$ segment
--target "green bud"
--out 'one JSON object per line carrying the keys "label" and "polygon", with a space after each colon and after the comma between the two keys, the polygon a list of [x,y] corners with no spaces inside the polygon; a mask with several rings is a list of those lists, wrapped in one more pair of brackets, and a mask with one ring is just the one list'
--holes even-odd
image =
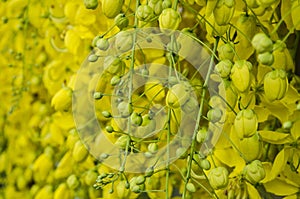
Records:
{"label": "green bud", "polygon": [[118,110],[122,117],[128,117],[133,112],[132,105],[127,102],[123,102],[125,101],[121,102],[118,106]]}
{"label": "green bud", "polygon": [[271,39],[266,35],[263,33],[257,33],[253,38],[251,43],[258,53],[271,52],[272,52],[273,47],[273,43]]}
{"label": "green bud", "polygon": [[158,149],[158,147],[157,143],[150,143],[148,146],[148,151],[154,154],[157,153]]}
{"label": "green bud", "polygon": [[105,128],[108,133],[110,133],[114,132],[114,130],[112,126],[106,126]]}
{"label": "green bud", "polygon": [[95,92],[93,96],[95,98],[93,99],[100,100],[103,96],[103,94],[99,92]]}
{"label": "green bud", "polygon": [[172,0],[163,0],[163,1],[162,5],[163,9],[170,8],[172,7]]}
{"label": "green bud", "polygon": [[237,115],[234,122],[234,127],[237,134],[240,139],[241,139],[253,136],[256,132],[258,127],[258,122],[257,117],[255,113],[252,109],[244,109],[237,113]]}
{"label": "green bud", "polygon": [[188,191],[193,193],[196,192],[196,189],[194,184],[190,182],[188,184],[187,182],[186,188]]}
{"label": "green bud", "polygon": [[210,109],[207,114],[207,117],[210,122],[215,123],[220,121],[222,117],[223,114],[221,109],[220,109],[216,107],[217,108]]}
{"label": "green bud", "polygon": [[258,54],[257,61],[262,64],[265,65],[271,66],[274,62],[274,57],[272,53],[270,52],[266,52]]}
{"label": "green bud", "polygon": [[159,17],[159,26],[162,30],[163,31],[167,33],[170,33],[170,30],[174,30],[178,29],[179,25],[181,21],[181,17],[180,13],[171,8],[167,8],[163,10]]}
{"label": "green bud", "polygon": [[106,153],[102,153],[100,156],[100,160],[101,158],[103,160],[108,158],[109,156],[110,155]]}
{"label": "green bud", "polygon": [[137,8],[136,13],[136,17],[141,21],[143,21],[147,22],[151,21],[154,16],[154,13],[152,8],[148,5],[141,5]]}
{"label": "green bud", "polygon": [[257,160],[255,160],[250,163],[251,164],[246,165],[243,171],[243,174],[246,180],[250,182],[251,184],[255,184],[259,182],[263,179],[264,179],[266,174],[262,164],[261,161]]}
{"label": "green bud", "polygon": [[109,42],[107,39],[103,38],[100,38],[96,41],[96,45],[99,49],[104,51],[108,49],[109,47]]}
{"label": "green bud", "polygon": [[136,179],[136,185],[139,185],[144,184],[145,180],[146,180],[144,176],[138,176]]}
{"label": "green bud", "polygon": [[119,14],[115,17],[114,21],[117,27],[121,30],[127,27],[129,23],[128,17],[127,17],[123,14]]}
{"label": "green bud", "polygon": [[222,60],[228,60],[232,61],[235,55],[234,46],[234,44],[230,43],[225,43],[227,44],[220,45],[217,50],[218,52],[219,58]]}
{"label": "green bud", "polygon": [[197,133],[197,141],[198,143],[202,143],[206,140],[207,136],[207,128],[206,127],[202,127]]}
{"label": "green bud", "polygon": [[287,121],[283,123],[282,127],[285,129],[290,129],[291,128],[293,124],[292,121]]}
{"label": "green bud", "polygon": [[129,136],[125,135],[120,136],[116,141],[115,144],[116,145],[121,148],[124,149],[126,148],[127,144],[127,143],[129,140],[130,139]]}
{"label": "green bud", "polygon": [[149,177],[153,175],[154,171],[154,167],[149,167],[147,169],[146,168],[145,177]]}
{"label": "green bud", "polygon": [[112,117],[111,113],[108,111],[102,111],[102,115],[106,118],[108,118]]}
{"label": "green bud", "polygon": [[213,169],[209,172],[208,177],[209,182],[213,189],[217,190],[220,189],[225,188],[228,184],[228,170],[226,168],[222,167],[218,167]]}
{"label": "green bud", "polygon": [[98,60],[98,56],[94,54],[92,54],[88,56],[88,61],[91,62],[96,62]]}
{"label": "green bud", "polygon": [[120,83],[121,79],[118,75],[114,75],[116,76],[113,76],[110,82],[111,85],[114,86]]}
{"label": "green bud", "polygon": [[205,170],[209,170],[211,167],[211,166],[210,162],[206,159],[200,159],[200,160],[199,164],[201,168]]}
{"label": "green bud", "polygon": [[98,4],[98,0],[84,0],[84,4],[87,9],[92,9],[93,10],[97,8]]}
{"label": "green bud", "polygon": [[80,183],[77,177],[75,176],[77,175],[72,174],[74,175],[70,175],[67,179],[67,181],[66,181],[69,188],[73,190],[75,190],[80,184]]}
{"label": "green bud", "polygon": [[132,33],[126,31],[122,31],[120,32],[116,35],[116,37],[115,44],[117,49],[122,52],[126,52],[130,50],[134,44],[133,43],[133,37]]}
{"label": "green bud", "polygon": [[223,60],[218,63],[215,67],[215,69],[216,73],[220,75],[220,77],[225,78],[229,77],[230,73],[231,73],[231,69],[233,65],[231,61],[226,59],[227,60]]}
{"label": "green bud", "polygon": [[131,123],[136,126],[141,126],[143,122],[143,119],[141,115],[135,112],[134,111],[131,115]]}

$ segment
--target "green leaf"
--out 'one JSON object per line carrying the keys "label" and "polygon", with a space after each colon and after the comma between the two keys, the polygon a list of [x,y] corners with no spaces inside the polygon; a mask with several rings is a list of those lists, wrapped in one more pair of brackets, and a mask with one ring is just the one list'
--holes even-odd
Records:
{"label": "green leaf", "polygon": [[283,181],[278,179],[275,179],[271,181],[264,184],[266,191],[274,194],[278,196],[288,196],[297,193],[299,190],[299,188],[289,184]]}
{"label": "green leaf", "polygon": [[284,144],[290,142],[289,138],[288,140],[289,134],[283,133],[272,131],[258,131],[258,132],[260,135],[263,141],[265,141],[272,144]]}
{"label": "green leaf", "polygon": [[286,164],[290,154],[290,148],[285,148],[281,150],[277,155],[274,161],[271,172],[271,179],[275,179],[279,173],[280,174],[282,172]]}
{"label": "green leaf", "polygon": [[261,198],[260,194],[259,193],[255,187],[251,184],[247,182],[246,181],[246,185],[249,196],[249,199],[257,199]]}

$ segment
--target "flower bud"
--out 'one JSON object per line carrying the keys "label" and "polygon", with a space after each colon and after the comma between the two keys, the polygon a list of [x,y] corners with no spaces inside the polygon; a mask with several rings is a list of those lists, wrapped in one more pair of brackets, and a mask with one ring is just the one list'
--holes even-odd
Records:
{"label": "flower bud", "polygon": [[144,176],[141,175],[137,177],[135,182],[137,186],[138,185],[144,184],[145,180],[146,180]]}
{"label": "flower bud", "polygon": [[172,0],[163,0],[163,1],[162,5],[163,9],[170,8],[172,7]]}
{"label": "flower bud", "polygon": [[273,48],[273,43],[271,39],[266,35],[263,33],[257,33],[253,38],[251,44],[252,42],[253,47],[256,49],[257,53],[271,52]]}
{"label": "flower bud", "polygon": [[197,133],[197,138],[196,138],[198,143],[201,143],[205,141],[207,137],[207,128],[206,127],[202,127]]}
{"label": "flower bud", "polygon": [[216,189],[214,190],[225,188],[228,184],[228,170],[226,168],[222,167],[218,167],[213,169],[209,172],[208,177],[209,182],[213,189]]}
{"label": "flower bud", "polygon": [[201,159],[199,163],[200,167],[205,170],[209,170],[211,167],[211,166],[210,162],[206,159]]}
{"label": "flower bud", "polygon": [[161,0],[155,1],[157,0],[152,0],[152,1],[150,0],[148,4],[153,10],[155,15],[160,15],[163,9],[164,9],[163,6],[163,1]]}
{"label": "flower bud", "polygon": [[265,65],[271,66],[274,62],[274,57],[273,53],[269,52],[266,52],[258,54],[257,61],[262,64]]}
{"label": "flower bud", "polygon": [[220,121],[222,117],[223,114],[221,109],[216,107],[217,108],[210,109],[207,114],[207,117],[210,122],[215,123]]}
{"label": "flower bud", "polygon": [[121,30],[127,27],[129,23],[129,21],[128,17],[127,17],[123,14],[119,14],[115,17],[114,21],[117,27]]}
{"label": "flower bud", "polygon": [[72,174],[74,175],[70,175],[67,179],[67,181],[66,181],[69,188],[75,190],[80,184],[79,180],[77,179],[76,175]]}
{"label": "flower bud", "polygon": [[264,89],[266,97],[271,101],[278,100],[282,99],[285,95],[287,91],[288,87],[288,81],[287,76],[285,71],[280,69],[276,69],[276,70],[270,72],[265,75],[264,82]]}
{"label": "flower bud", "polygon": [[214,10],[213,11],[214,17],[217,24],[221,26],[227,25],[229,23],[233,16],[235,8],[235,0],[218,0],[218,1]]}
{"label": "flower bud", "polygon": [[109,18],[113,18],[117,16],[120,12],[124,3],[124,0],[113,0],[115,1],[109,0],[102,0],[102,10],[105,16]]}
{"label": "flower bud", "polygon": [[132,33],[123,31],[122,31],[120,32],[116,35],[116,37],[115,44],[117,49],[122,52],[126,52],[130,50],[134,44],[133,43],[133,37]]}
{"label": "flower bud", "polygon": [[255,113],[252,109],[246,109],[239,111],[234,121],[234,127],[237,134],[240,139],[241,139],[253,136],[256,132],[258,127],[258,123],[256,114]]}
{"label": "flower bud", "polygon": [[85,184],[89,186],[93,186],[91,185],[95,184],[96,180],[98,176],[98,175],[95,171],[91,170],[88,170],[85,175],[84,180]]}
{"label": "flower bud", "polygon": [[234,57],[235,54],[234,49],[234,45],[231,43],[225,43],[227,44],[220,45],[217,50],[218,52],[219,58],[222,60],[227,60],[225,59],[232,61]]}
{"label": "flower bud", "polygon": [[118,57],[111,56],[107,56],[104,61],[104,67],[106,71],[110,73],[116,75],[114,74],[119,74],[123,72],[125,65],[125,63]]}
{"label": "flower bud", "polygon": [[244,169],[243,170],[243,174],[246,180],[250,182],[251,184],[255,184],[259,182],[264,179],[266,174],[262,164],[261,161],[257,160],[255,160],[250,163],[251,164],[246,165]]}
{"label": "flower bud", "polygon": [[158,150],[158,146],[157,143],[150,143],[148,146],[148,151],[154,154],[155,152],[156,154]]}
{"label": "flower bud", "polygon": [[148,5],[141,5],[137,8],[136,13],[136,17],[141,21],[149,22],[150,21],[153,19],[154,15],[153,9]]}
{"label": "flower bud", "polygon": [[196,192],[196,188],[194,184],[190,182],[188,184],[187,182],[186,188],[188,191],[193,193]]}
{"label": "flower bud", "polygon": [[118,105],[118,110],[122,117],[126,117],[128,116],[133,112],[132,105],[127,102],[124,101],[122,102]]}
{"label": "flower bud", "polygon": [[131,123],[136,126],[138,126],[142,125],[143,119],[141,115],[135,112],[134,111],[131,115]]}
{"label": "flower bud", "polygon": [[125,149],[127,145],[127,143],[129,140],[130,139],[129,136],[125,135],[120,136],[116,141],[115,144],[116,145],[122,149]]}
{"label": "flower bud", "polygon": [[97,8],[98,4],[98,0],[84,0],[84,4],[87,9],[93,9],[93,10]]}
{"label": "flower bud", "polygon": [[178,28],[181,21],[181,16],[178,12],[171,8],[167,8],[163,10],[159,17],[159,26],[162,30],[162,31],[166,33],[171,33],[168,31],[172,30],[176,30]]}
{"label": "flower bud", "polygon": [[68,111],[72,104],[72,89],[68,87],[63,87],[65,88],[61,88],[54,96],[51,101],[51,106],[53,106],[56,111]]}
{"label": "flower bud", "polygon": [[230,75],[233,84],[237,89],[240,92],[244,92],[249,88],[250,84],[250,71],[248,71],[252,68],[252,64],[249,62],[245,60],[240,60],[236,61],[232,68],[231,73],[231,77]]}
{"label": "flower bud", "polygon": [[226,59],[227,60],[223,60],[218,63],[215,67],[215,69],[216,73],[220,75],[220,77],[225,78],[226,78],[230,75],[231,71],[233,65],[231,61]]}
{"label": "flower bud", "polygon": [[99,49],[104,51],[108,49],[109,47],[109,43],[107,39],[103,38],[99,38],[96,42],[96,45]]}
{"label": "flower bud", "polygon": [[63,183],[61,184],[60,184],[56,190],[55,190],[53,199],[71,198],[71,193],[66,184],[67,183]]}
{"label": "flower bud", "polygon": [[187,87],[184,83],[178,83],[171,87],[171,88],[168,92],[166,98],[166,102],[169,107],[174,108],[174,109],[179,107],[180,106],[184,105],[188,100],[190,96],[189,91],[189,90]]}
{"label": "flower bud", "polygon": [[75,144],[74,148],[73,149],[73,154],[72,152],[73,157],[76,162],[80,162],[84,160],[85,160],[89,153],[85,146],[84,147],[84,143],[83,145],[79,139]]}

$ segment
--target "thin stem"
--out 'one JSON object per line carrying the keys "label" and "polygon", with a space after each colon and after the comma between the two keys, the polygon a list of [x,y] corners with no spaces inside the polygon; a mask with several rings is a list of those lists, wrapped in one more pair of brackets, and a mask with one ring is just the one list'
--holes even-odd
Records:
{"label": "thin stem", "polygon": [[[136,29],[135,29],[133,34],[133,45],[131,55],[131,61],[129,71],[129,79],[130,81],[129,86],[129,90],[128,101],[131,106],[132,102],[131,94],[133,90],[133,75],[134,71],[135,57],[134,58],[135,52],[136,42],[137,38],[137,34]],[[128,152],[130,145],[131,139],[128,139],[127,140],[124,158],[123,162],[121,164],[121,172],[125,171],[125,166],[128,154]],[[131,130],[131,117],[129,117],[128,120],[128,132],[129,138],[130,138]],[[138,23],[138,20],[135,14],[134,27],[134,28],[136,28]],[[139,5],[139,0],[136,0],[136,11]]]}
{"label": "thin stem", "polygon": [[[200,108],[198,114],[195,128],[193,133],[192,140],[191,148],[190,152],[190,156],[191,156],[188,162],[187,175],[186,174],[185,184],[182,196],[182,199],[185,199],[186,195],[187,187],[187,185],[190,179],[191,175],[191,169],[192,165],[193,155],[195,151],[195,147],[197,135],[197,132],[199,128],[200,124],[200,120],[201,120],[204,108],[204,99],[206,95],[207,88],[210,76],[211,73],[213,69],[215,56],[213,54],[211,57],[210,63],[206,77],[203,87],[202,94],[202,96],[200,104]],[[216,52],[220,37],[216,37],[216,40],[214,44],[213,52]]]}

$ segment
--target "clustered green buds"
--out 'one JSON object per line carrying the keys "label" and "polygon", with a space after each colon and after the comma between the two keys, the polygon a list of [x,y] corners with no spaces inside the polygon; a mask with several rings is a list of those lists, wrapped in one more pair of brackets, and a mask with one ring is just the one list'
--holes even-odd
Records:
{"label": "clustered green buds", "polygon": [[220,189],[225,188],[228,184],[228,170],[224,167],[218,167],[213,169],[209,172],[208,177],[209,182],[213,189],[217,190]]}
{"label": "clustered green buds", "polygon": [[255,113],[252,109],[244,109],[237,113],[237,115],[234,121],[234,127],[237,134],[240,139],[241,139],[253,136],[256,132],[258,127],[258,122],[257,117]]}
{"label": "clustered green buds", "polygon": [[282,99],[285,95],[287,91],[288,87],[288,81],[287,76],[285,71],[280,69],[276,69],[266,74],[264,80],[264,86],[265,96],[271,101],[278,100]]}
{"label": "clustered green buds", "polygon": [[246,165],[243,171],[243,174],[246,180],[250,182],[251,184],[255,184],[259,182],[264,179],[266,174],[262,164],[261,161],[257,160],[255,160],[250,163],[251,164]]}

